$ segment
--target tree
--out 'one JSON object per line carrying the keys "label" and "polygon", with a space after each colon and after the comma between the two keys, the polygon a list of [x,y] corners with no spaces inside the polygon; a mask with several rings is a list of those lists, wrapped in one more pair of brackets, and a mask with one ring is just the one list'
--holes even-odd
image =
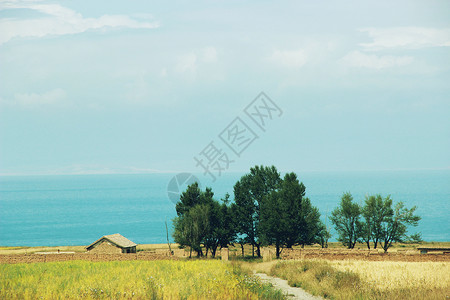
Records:
{"label": "tree", "polygon": [[226,247],[234,241],[236,233],[235,227],[233,221],[232,215],[232,211],[230,206],[228,206],[229,200],[229,196],[228,192],[223,200],[222,198],[222,203],[216,202],[218,201],[213,201],[210,206],[209,221],[209,230],[205,238],[206,256],[210,249],[212,257],[215,257],[216,251],[219,245],[221,247]]}
{"label": "tree", "polygon": [[374,220],[374,219],[376,212],[376,198],[373,196],[366,196],[365,203],[361,210],[362,214],[364,218],[364,223],[361,224],[361,238],[367,245],[368,249],[370,249],[370,243],[373,238],[373,233],[375,229]]}
{"label": "tree", "polygon": [[305,192],[305,188],[303,184],[299,182],[295,173],[287,173],[281,183],[278,191],[273,191],[261,202],[260,211],[260,227],[261,239],[264,243],[275,245],[277,258],[279,257],[283,247],[291,247],[297,244],[312,244],[316,242],[318,233],[320,229],[320,215],[318,209],[312,206],[309,198],[304,198]]}
{"label": "tree", "polygon": [[180,200],[176,205],[177,216],[173,221],[175,230],[173,235],[176,242],[182,247],[189,246],[192,253],[192,250],[196,251],[198,256],[203,256],[202,245],[206,248],[206,257],[211,250],[211,255],[215,257],[218,246],[225,247],[235,239],[236,231],[233,221],[231,207],[228,206],[229,200],[228,193],[221,203],[213,199],[214,194],[211,188],[206,188],[204,192],[200,190],[197,183],[188,186],[185,192],[181,193]]}
{"label": "tree", "polygon": [[197,204],[191,208],[181,216],[174,218],[174,225],[175,228],[174,233],[174,240],[182,246],[190,246],[190,258],[192,254],[192,250],[196,251],[198,256],[203,256],[202,248],[201,245],[209,229],[209,218],[208,220],[210,206],[204,204]]}
{"label": "tree", "polygon": [[305,217],[308,213],[304,210],[308,209],[305,205],[305,186],[299,182],[295,173],[287,173],[282,180],[278,193],[279,200],[286,211],[286,216],[287,220],[285,226],[286,233],[285,242],[285,247],[290,248],[294,245],[298,244],[301,239],[302,230],[307,230]]}
{"label": "tree", "polygon": [[[381,229],[382,234],[380,240],[381,246],[386,253],[391,246],[393,242],[404,242],[408,237],[406,234],[408,225],[417,226],[421,218],[420,216],[414,214],[417,207],[415,206],[410,209],[408,209],[405,207],[403,202],[399,202],[395,205],[394,209],[390,208],[386,217],[381,224],[382,231]],[[419,237],[417,234],[412,237],[415,238]]]}
{"label": "tree", "polygon": [[178,216],[182,216],[184,214],[196,205],[201,204],[209,204],[213,201],[213,197],[214,193],[213,193],[211,188],[207,188],[203,193],[200,189],[197,182],[195,182],[187,187],[186,191],[183,192],[180,197],[180,201],[176,205],[176,211]]}
{"label": "tree", "polygon": [[289,222],[293,221],[289,219],[289,207],[286,202],[277,192],[273,191],[265,200],[261,205],[261,221],[260,226],[261,236],[261,240],[268,244],[276,245],[276,257],[279,258],[282,246],[286,244],[289,237]]}
{"label": "tree", "polygon": [[407,237],[407,240],[403,242],[410,244],[420,244],[424,242],[424,241],[420,232],[416,233],[411,235],[412,236]]}
{"label": "tree", "polygon": [[309,198],[303,198],[301,204],[299,211],[299,229],[298,244],[302,245],[302,247],[313,244],[317,241],[317,237],[320,231],[320,214],[318,208],[312,206],[311,202]]}
{"label": "tree", "polygon": [[270,167],[256,166],[250,169],[250,173],[243,176],[234,186],[234,194],[236,206],[236,223],[239,234],[244,236],[244,238],[252,244],[252,254],[254,257],[254,248],[256,247],[258,257],[260,257],[261,235],[261,230],[259,225],[260,219],[260,207],[265,197],[266,197],[273,191],[277,190],[281,181],[280,176],[277,170],[274,166]]}
{"label": "tree", "polygon": [[361,236],[363,240],[367,245],[368,249],[370,249],[370,240],[373,240],[374,248],[376,249],[381,238],[383,234],[382,224],[391,213],[392,200],[389,195],[383,199],[381,195],[377,194],[378,195],[365,196],[365,203],[362,209],[362,214],[365,220],[362,225],[361,232]]}
{"label": "tree", "polygon": [[353,196],[349,193],[344,193],[341,199],[340,206],[333,210],[329,220],[333,223],[338,234],[338,239],[343,245],[348,247],[349,249],[353,249],[360,236],[361,228],[360,218],[361,212],[360,206],[356,203],[353,203]]}
{"label": "tree", "polygon": [[321,245],[322,248],[328,248],[328,241],[330,237],[331,239],[331,233],[328,227],[322,222],[320,222],[319,227],[319,231],[317,235],[317,240],[316,242]]}
{"label": "tree", "polygon": [[187,187],[186,191],[181,194],[180,199],[176,206],[177,217],[173,220],[174,228],[173,238],[182,247],[189,246],[192,254],[192,250],[197,251],[197,256],[203,256],[202,244],[205,244],[205,239],[211,230],[211,212],[214,201],[213,198],[214,193],[213,193],[211,188],[206,188],[205,191],[201,191],[198,186],[198,183],[193,183]]}
{"label": "tree", "polygon": [[249,176],[244,176],[235,184],[234,189],[235,205],[233,206],[236,228],[239,234],[239,238],[243,254],[245,249],[243,247],[244,243],[250,243],[252,246],[252,254],[254,257],[254,249],[256,237],[256,217],[257,219],[255,203],[248,192],[249,188]]}

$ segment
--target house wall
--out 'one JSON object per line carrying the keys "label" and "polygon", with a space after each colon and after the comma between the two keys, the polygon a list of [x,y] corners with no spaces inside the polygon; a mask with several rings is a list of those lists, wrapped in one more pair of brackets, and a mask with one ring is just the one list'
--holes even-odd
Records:
{"label": "house wall", "polygon": [[94,246],[89,252],[90,253],[100,253],[117,254],[122,253],[122,249],[112,244],[108,241],[104,240],[105,241],[101,241],[99,244],[95,245]]}

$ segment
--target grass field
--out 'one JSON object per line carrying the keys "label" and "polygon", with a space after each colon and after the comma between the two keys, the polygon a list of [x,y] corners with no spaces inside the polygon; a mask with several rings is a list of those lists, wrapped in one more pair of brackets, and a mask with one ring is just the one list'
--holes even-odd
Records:
{"label": "grass field", "polygon": [[290,285],[301,287],[313,294],[332,299],[448,299],[450,295],[450,262],[401,262],[383,261],[379,262],[371,261],[353,261],[349,260],[344,261],[305,260],[303,261],[292,261],[273,263],[270,268],[266,267],[271,275],[287,279]]}
{"label": "grass field", "polygon": [[186,261],[142,261],[96,262],[74,261],[50,263],[20,264],[13,265],[7,264],[0,264],[0,299],[146,299],[284,299],[282,293],[274,290],[268,285],[262,283],[241,270],[238,265],[224,263],[218,260],[191,260]]}
{"label": "grass field", "polygon": [[[230,263],[207,259],[183,259],[176,261],[124,261],[102,262],[76,261],[23,264],[0,264],[0,299],[164,299],[282,299],[283,295],[248,275],[254,270],[287,279],[292,286],[299,286],[313,294],[333,299],[450,299],[450,263],[446,255],[420,255],[416,249],[418,245],[404,244],[397,244],[389,250],[392,256],[379,255],[374,257],[382,261],[369,261],[374,256],[356,255],[360,250],[348,250],[333,242],[328,250],[335,254],[327,256],[320,256],[321,260],[308,258],[301,260],[264,262],[260,259],[249,257],[252,248],[246,244],[245,249],[246,258],[242,258],[240,246],[230,248]],[[82,252],[86,249],[81,246],[69,246],[65,247],[0,247],[0,254],[13,254],[24,255],[25,253],[67,251]],[[138,245],[139,252],[157,252],[169,249],[167,244]],[[306,253],[324,253],[321,249],[317,245],[305,247]],[[450,243],[425,243],[421,246],[449,247]],[[342,252],[346,255],[335,256]],[[415,255],[407,255],[410,251]]]}

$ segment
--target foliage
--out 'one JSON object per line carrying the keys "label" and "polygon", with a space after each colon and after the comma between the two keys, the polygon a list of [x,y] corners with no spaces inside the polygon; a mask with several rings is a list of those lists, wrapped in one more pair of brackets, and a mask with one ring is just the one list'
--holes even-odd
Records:
{"label": "foliage", "polygon": [[419,221],[421,217],[417,215],[414,215],[416,208],[415,206],[410,209],[408,209],[404,206],[403,202],[398,202],[393,209],[389,209],[386,217],[381,224],[382,230],[382,234],[380,239],[382,247],[386,253],[394,241],[395,242],[403,242],[407,237],[406,233],[408,225],[417,226]]}
{"label": "foliage", "polygon": [[328,241],[331,237],[332,236],[330,231],[328,227],[322,222],[320,222],[319,225],[319,229],[316,242],[321,245],[322,248],[328,248]]}
{"label": "foliage", "polygon": [[360,236],[361,232],[361,221],[360,223],[361,209],[357,203],[353,203],[353,196],[349,193],[344,193],[341,199],[340,206],[333,210],[330,219],[339,235],[338,239],[343,245],[348,247],[349,249],[353,249]]}
{"label": "foliage", "polygon": [[363,239],[366,243],[369,250],[370,248],[370,240],[373,240],[374,248],[376,249],[381,239],[383,234],[383,230],[382,225],[391,212],[392,200],[388,195],[384,200],[380,194],[373,196],[366,196],[365,200],[365,204],[362,210],[362,214],[365,220],[363,225],[362,236]]}
{"label": "foliage", "polygon": [[177,216],[182,216],[188,212],[191,208],[197,205],[204,204],[210,204],[212,201],[214,195],[211,188],[207,188],[203,193],[200,189],[197,182],[195,182],[187,187],[186,191],[182,193],[180,197],[180,201],[176,204],[176,208]]}
{"label": "foliage", "polygon": [[411,244],[421,244],[425,241],[422,238],[422,237],[421,233],[415,233],[408,237],[407,238],[404,242],[404,243]]}
{"label": "foliage", "polygon": [[235,237],[235,231],[232,219],[232,213],[231,209],[228,205],[228,194],[221,204],[213,198],[214,194],[211,188],[206,188],[205,192],[200,190],[197,183],[188,186],[185,192],[183,192],[176,206],[177,216],[173,221],[174,225],[174,231],[173,236],[175,241],[182,247],[188,246],[191,250],[197,251],[197,256],[203,256],[202,246],[206,247],[206,256],[209,250],[214,258],[218,246],[225,247],[233,241]]}
{"label": "foliage", "polygon": [[226,247],[235,240],[236,233],[233,219],[232,210],[230,206],[228,206],[229,200],[229,194],[227,194],[223,200],[222,198],[222,204],[216,201],[212,201],[210,206],[209,217],[209,229],[205,237],[204,244],[207,250],[211,250],[212,257],[215,257],[217,246]]}
{"label": "foliage", "polygon": [[[244,236],[245,239],[252,244],[252,246],[257,248],[257,254],[260,258],[260,247],[262,242],[261,237],[261,229],[259,225],[260,221],[260,207],[264,199],[269,196],[272,192],[277,191],[281,182],[280,175],[274,166],[268,167],[260,166],[256,166],[250,169],[250,173],[245,175],[235,184],[234,188],[235,208],[236,228],[239,234]],[[254,248],[252,252],[254,256]]]}
{"label": "foliage", "polygon": [[276,248],[276,255],[278,258],[282,247],[291,247],[297,244],[305,245],[306,244],[313,244],[317,240],[317,236],[320,230],[320,215],[318,209],[312,206],[309,198],[304,198],[305,192],[305,186],[299,182],[295,173],[287,173],[281,183],[280,188],[276,191],[272,191],[262,202],[260,208],[260,229],[261,239],[268,244],[274,244]]}
{"label": "foliage", "polygon": [[374,196],[366,196],[364,207],[362,209],[362,214],[364,218],[364,221],[361,225],[361,238],[366,243],[368,248],[370,249],[370,242],[372,239],[375,250],[380,243],[385,252],[390,248],[393,242],[401,242],[410,241],[419,242],[421,239],[420,234],[416,234],[410,237],[407,237],[406,233],[408,225],[417,226],[420,219],[420,217],[414,214],[416,207],[409,209],[405,208],[402,202],[397,203],[393,209],[393,200],[388,196],[385,198],[378,194]]}
{"label": "foliage", "polygon": [[175,228],[174,233],[174,240],[182,246],[189,246],[191,250],[196,251],[198,256],[203,256],[201,244],[204,242],[204,239],[208,232],[210,227],[209,219],[210,211],[210,207],[205,204],[197,204],[186,212],[181,216],[174,219]]}
{"label": "foliage", "polygon": [[266,284],[262,283],[241,270],[238,265],[225,264],[216,260],[197,260],[193,261],[127,261],[105,262],[69,261],[65,262],[25,264],[0,264],[0,299],[148,299],[284,299],[283,295]]}

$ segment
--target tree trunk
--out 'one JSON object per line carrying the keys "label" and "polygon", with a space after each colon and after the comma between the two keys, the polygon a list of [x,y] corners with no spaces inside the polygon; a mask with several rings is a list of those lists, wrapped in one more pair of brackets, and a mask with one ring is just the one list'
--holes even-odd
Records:
{"label": "tree trunk", "polygon": [[277,240],[276,245],[276,257],[277,259],[280,258],[280,244]]}
{"label": "tree trunk", "polygon": [[260,247],[261,243],[257,243],[257,255],[260,259],[261,256],[261,254]]}
{"label": "tree trunk", "polygon": [[241,245],[242,255],[243,258],[244,256],[244,243],[239,244]]}

